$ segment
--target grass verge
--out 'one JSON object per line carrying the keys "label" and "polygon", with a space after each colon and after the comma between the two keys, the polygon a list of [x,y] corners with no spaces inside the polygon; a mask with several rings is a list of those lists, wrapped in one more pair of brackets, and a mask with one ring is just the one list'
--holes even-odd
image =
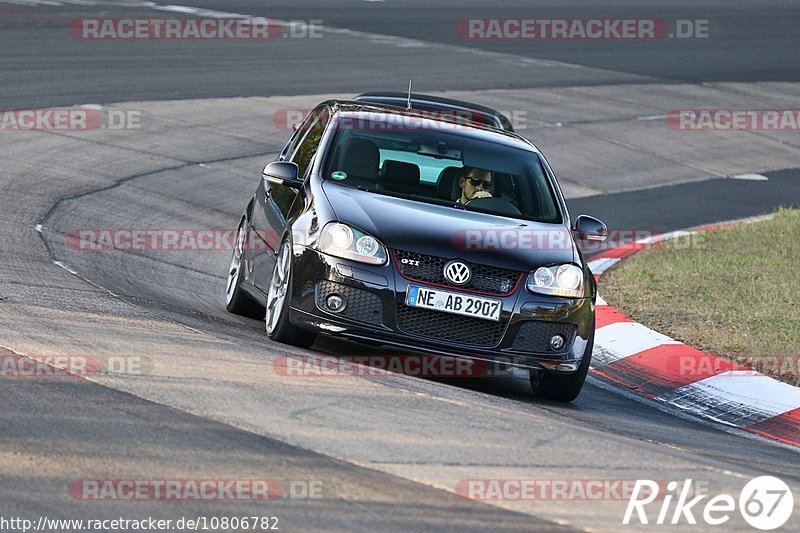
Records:
{"label": "grass verge", "polygon": [[780,209],[772,219],[696,234],[638,252],[605,274],[600,284],[601,294],[610,304],[635,320],[671,337],[712,354],[732,360],[796,385],[800,384],[800,211]]}

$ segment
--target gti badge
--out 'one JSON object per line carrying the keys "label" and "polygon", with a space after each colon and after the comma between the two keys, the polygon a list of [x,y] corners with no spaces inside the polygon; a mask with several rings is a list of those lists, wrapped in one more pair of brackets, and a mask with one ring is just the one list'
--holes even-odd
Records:
{"label": "gti badge", "polygon": [[444,268],[444,275],[447,280],[456,285],[464,285],[471,279],[471,272],[469,266],[463,262],[458,260],[454,260],[447,263]]}

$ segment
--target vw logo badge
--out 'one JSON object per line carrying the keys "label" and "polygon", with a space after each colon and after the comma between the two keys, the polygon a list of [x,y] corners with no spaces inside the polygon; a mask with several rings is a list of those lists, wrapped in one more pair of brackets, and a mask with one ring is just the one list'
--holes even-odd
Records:
{"label": "vw logo badge", "polygon": [[471,272],[469,266],[465,263],[458,260],[454,260],[446,263],[444,270],[444,275],[447,280],[456,285],[464,285],[471,279]]}

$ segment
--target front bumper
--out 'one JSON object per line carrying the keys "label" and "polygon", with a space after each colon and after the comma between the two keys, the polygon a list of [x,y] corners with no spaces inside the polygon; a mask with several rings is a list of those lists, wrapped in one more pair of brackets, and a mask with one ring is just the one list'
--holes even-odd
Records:
{"label": "front bumper", "polygon": [[[502,301],[501,320],[497,322],[408,307],[404,304],[409,285],[429,286],[423,282],[411,281],[401,275],[391,259],[387,265],[378,267],[329,256],[304,246],[295,246],[290,321],[296,326],[355,341],[386,345],[402,349],[545,370],[568,373],[578,369],[594,326],[594,307],[590,298],[572,299],[530,294],[522,283],[508,296],[496,297]],[[327,310],[323,303],[326,296],[334,293],[343,295],[348,303],[338,314]],[[565,336],[568,342],[560,351],[553,351],[545,341],[556,332]],[[461,292],[453,287],[448,291]]]}

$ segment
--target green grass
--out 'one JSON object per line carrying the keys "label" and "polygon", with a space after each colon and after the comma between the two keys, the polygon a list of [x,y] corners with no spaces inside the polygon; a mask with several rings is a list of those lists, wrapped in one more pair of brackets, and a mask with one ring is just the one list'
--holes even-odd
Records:
{"label": "green grass", "polygon": [[[707,352],[745,364],[789,382],[800,383],[800,211],[781,209],[769,220],[699,233],[694,236],[667,242],[658,247],[639,252],[608,272],[601,280],[600,292],[609,303],[632,318],[662,333]],[[789,360],[780,359],[783,368],[775,368],[775,356]]]}

